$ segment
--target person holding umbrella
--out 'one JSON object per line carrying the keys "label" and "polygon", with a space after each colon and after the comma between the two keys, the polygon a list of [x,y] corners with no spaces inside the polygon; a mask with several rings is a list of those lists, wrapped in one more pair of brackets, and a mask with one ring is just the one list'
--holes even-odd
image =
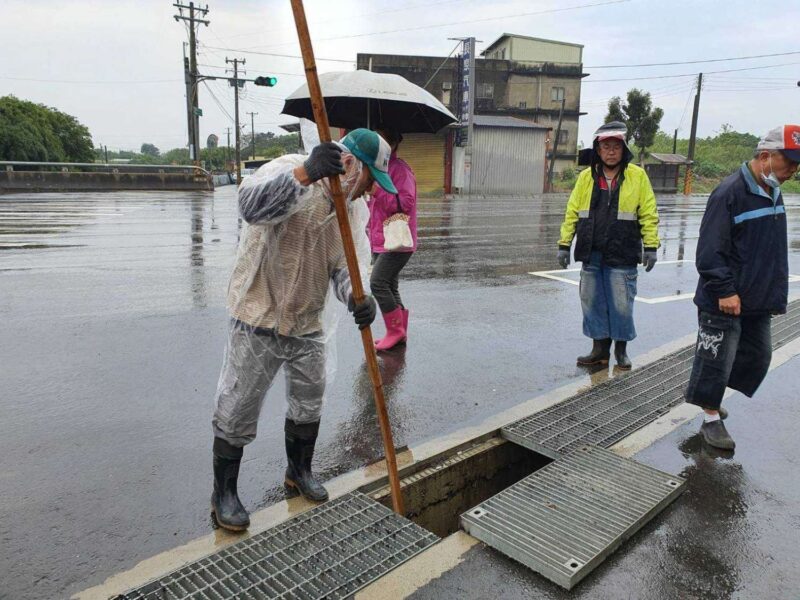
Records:
{"label": "person holding umbrella", "polygon": [[[330,126],[351,129],[378,125],[395,150],[403,138],[399,133],[435,133],[458,120],[443,104],[428,91],[399,75],[362,70],[323,73],[318,77]],[[387,350],[407,340],[408,311],[403,304],[398,288],[398,275],[417,247],[416,224],[416,182],[412,170],[393,151],[389,169],[398,183],[399,195],[377,190],[371,208],[369,231],[374,259],[371,287],[383,314],[387,330],[387,335],[376,343],[377,350]],[[313,120],[315,115],[308,84],[298,87],[285,101],[282,114]],[[388,246],[384,230],[385,225],[390,235]]]}
{"label": "person holding umbrella", "polygon": [[[399,274],[411,257],[417,246],[416,181],[413,171],[408,164],[397,156],[397,149],[403,138],[400,132],[385,126],[377,131],[390,144],[392,152],[389,161],[388,172],[397,190],[396,194],[388,192],[379,186],[375,187],[369,206],[370,214],[368,232],[373,258],[373,266],[370,281],[371,291],[379,306],[386,326],[386,336],[376,341],[376,350],[381,351],[388,350],[407,340],[409,312],[399,293]],[[399,243],[385,238],[384,232],[387,224],[398,219],[407,223],[409,237]]]}
{"label": "person holding umbrella", "polygon": [[[391,193],[397,193],[388,172],[390,147],[377,133],[364,129],[354,130],[338,144],[329,142],[315,146],[309,156],[285,155],[263,166],[243,182],[238,193],[239,212],[248,225],[243,229],[226,300],[230,317],[229,335],[216,395],[216,405],[212,421],[214,486],[211,503],[218,525],[236,531],[249,527],[249,516],[238,496],[237,483],[244,447],[255,439],[260,411],[266,394],[282,366],[286,376],[287,412],[284,426],[287,463],[285,482],[312,501],[327,501],[328,493],[312,472],[311,468],[319,427],[326,381],[326,346],[330,333],[323,320],[329,289],[352,313],[359,328],[369,327],[376,315],[375,301],[370,297],[355,305],[343,244],[327,178],[342,174],[342,187],[350,207],[376,183]],[[363,236],[364,221],[354,228]]]}
{"label": "person holding umbrella", "polygon": [[583,262],[580,278],[580,295],[583,314],[583,333],[594,341],[590,354],[577,358],[577,364],[582,366],[608,364],[613,339],[617,367],[630,370],[632,364],[626,353],[627,342],[636,338],[633,316],[633,307],[637,289],[637,264],[643,262],[648,273],[657,262],[657,250],[660,245],[658,234],[658,215],[655,196],[647,175],[642,168],[631,163],[633,155],[627,145],[627,127],[623,122],[614,121],[603,125],[595,132],[591,165],[580,174],[568,202],[564,221],[562,225],[557,259],[563,269],[570,263],[570,249],[573,237],[577,238],[574,253],[575,260]]}

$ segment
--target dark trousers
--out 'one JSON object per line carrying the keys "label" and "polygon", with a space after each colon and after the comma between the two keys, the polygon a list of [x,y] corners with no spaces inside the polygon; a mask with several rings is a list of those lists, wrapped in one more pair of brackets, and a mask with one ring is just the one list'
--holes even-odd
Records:
{"label": "dark trousers", "polygon": [[373,254],[373,266],[370,281],[371,292],[378,304],[382,313],[386,314],[393,311],[399,306],[403,306],[398,287],[399,283],[399,274],[411,257],[412,252],[389,252],[378,254]]}
{"label": "dark trousers", "polygon": [[727,386],[752,397],[768,372],[772,354],[770,314],[738,317],[701,311],[699,315],[699,332],[693,365],[688,387],[685,394],[686,401],[706,409],[718,410]]}

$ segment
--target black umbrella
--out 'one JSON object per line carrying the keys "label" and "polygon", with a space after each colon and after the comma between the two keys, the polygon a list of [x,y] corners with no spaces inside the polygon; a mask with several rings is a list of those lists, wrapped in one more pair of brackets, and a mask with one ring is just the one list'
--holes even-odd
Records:
{"label": "black umbrella", "polygon": [[[319,77],[330,125],[346,129],[390,127],[402,133],[434,133],[457,121],[456,117],[429,92],[398,75],[377,73],[362,70],[323,73]],[[314,117],[307,85],[303,85],[286,99],[282,113],[314,121]]]}

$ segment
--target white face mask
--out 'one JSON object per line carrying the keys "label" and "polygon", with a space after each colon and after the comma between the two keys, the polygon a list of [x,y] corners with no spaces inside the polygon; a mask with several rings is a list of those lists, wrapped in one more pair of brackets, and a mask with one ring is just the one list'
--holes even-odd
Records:
{"label": "white face mask", "polygon": [[[350,164],[346,166],[346,172],[340,176],[340,181],[342,190],[346,197],[348,206],[352,200],[356,199],[354,195],[364,167],[362,162],[358,160],[353,160]],[[331,193],[329,184],[327,178],[323,180],[323,184],[328,193]],[[358,195],[363,195],[363,193]]]}
{"label": "white face mask", "polygon": [[775,189],[780,187],[780,182],[772,171],[771,160],[771,155],[769,161],[769,167],[770,171],[769,175],[764,175],[764,172],[762,170],[761,177],[762,179],[770,188]]}

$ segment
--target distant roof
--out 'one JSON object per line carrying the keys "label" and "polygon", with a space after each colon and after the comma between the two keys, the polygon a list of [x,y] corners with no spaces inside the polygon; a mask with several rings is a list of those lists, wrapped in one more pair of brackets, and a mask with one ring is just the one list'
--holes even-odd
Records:
{"label": "distant roof", "polygon": [[684,156],[679,154],[659,153],[651,153],[650,156],[657,161],[661,163],[670,164],[680,164],[685,165],[692,164],[693,161],[688,160],[688,158]]}
{"label": "distant roof", "polygon": [[476,115],[474,118],[474,124],[480,126],[506,127],[538,129],[543,130],[552,129],[548,127],[529,121],[513,117],[503,116]]}
{"label": "distant roof", "polygon": [[507,38],[517,38],[543,42],[575,47],[583,48],[583,44],[578,44],[560,41],[514,34],[503,33],[500,37],[489,45],[486,49],[481,52],[482,56],[487,54],[491,49],[503,40]]}
{"label": "distant roof", "polygon": [[290,133],[300,132],[300,128],[299,121],[298,123],[294,123],[284,124],[279,125],[280,128]]}

